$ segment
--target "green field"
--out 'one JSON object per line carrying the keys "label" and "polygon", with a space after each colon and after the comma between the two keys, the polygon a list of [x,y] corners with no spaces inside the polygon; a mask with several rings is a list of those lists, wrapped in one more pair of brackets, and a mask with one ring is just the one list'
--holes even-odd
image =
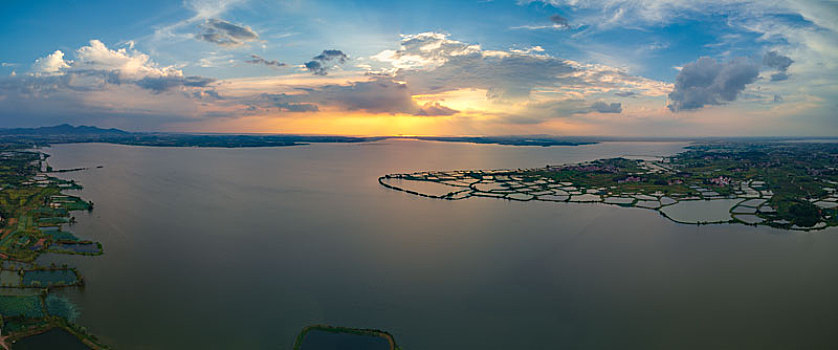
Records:
{"label": "green field", "polygon": [[0,295],[0,315],[9,317],[22,316],[30,318],[34,318],[43,317],[42,304],[41,298],[38,296],[4,296]]}
{"label": "green field", "polygon": [[14,287],[21,286],[22,281],[22,277],[17,271],[9,270],[0,270],[0,286],[7,287]]}

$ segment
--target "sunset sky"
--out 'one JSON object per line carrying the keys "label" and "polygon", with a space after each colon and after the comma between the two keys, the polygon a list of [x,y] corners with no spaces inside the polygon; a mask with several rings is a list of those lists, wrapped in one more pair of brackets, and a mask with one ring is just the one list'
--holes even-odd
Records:
{"label": "sunset sky", "polygon": [[838,1],[548,0],[388,1],[185,1],[16,1],[4,4],[0,22],[0,127],[30,127],[69,123],[145,131],[247,132],[363,135],[521,135],[526,134],[620,136],[838,136]]}

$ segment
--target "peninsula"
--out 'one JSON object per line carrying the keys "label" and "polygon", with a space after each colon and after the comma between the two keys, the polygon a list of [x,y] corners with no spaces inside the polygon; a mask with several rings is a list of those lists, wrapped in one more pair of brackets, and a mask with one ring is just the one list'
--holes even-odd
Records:
{"label": "peninsula", "polygon": [[63,345],[71,346],[75,343],[94,349],[107,348],[83,327],[74,322],[80,313],[68,299],[53,293],[58,289],[84,285],[84,279],[77,269],[64,265],[58,266],[54,264],[44,265],[37,263],[36,258],[44,253],[82,255],[99,255],[104,252],[100,243],[79,238],[68,227],[76,221],[72,213],[76,211],[91,211],[94,204],[72,195],[64,194],[64,190],[78,190],[82,187],[75,182],[51,176],[52,170],[46,163],[47,155],[41,152],[21,149],[15,146],[5,145],[0,153],[0,333],[0,347],[8,348],[11,343],[43,334],[51,339],[60,339]]}
{"label": "peninsula", "polygon": [[838,225],[838,143],[788,142],[745,143],[740,142],[718,142],[690,146],[685,152],[672,156],[627,157],[597,160],[578,164],[552,165],[531,169],[436,171],[386,175],[379,178],[380,184],[388,188],[426,197],[454,200],[483,197],[520,201],[541,201],[587,203],[592,202],[655,210],[673,221],[690,224],[731,223],[763,225],[792,230],[814,230]]}

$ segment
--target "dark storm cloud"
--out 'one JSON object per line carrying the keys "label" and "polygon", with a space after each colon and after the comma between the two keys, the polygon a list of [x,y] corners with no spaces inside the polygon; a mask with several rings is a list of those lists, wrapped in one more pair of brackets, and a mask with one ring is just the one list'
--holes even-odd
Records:
{"label": "dark storm cloud", "polygon": [[788,68],[794,61],[790,58],[780,54],[774,51],[769,51],[764,55],[763,60],[763,65],[773,68],[778,70],[778,72],[771,75],[771,81],[779,81],[786,80],[790,77],[787,73]]}
{"label": "dark storm cloud", "polygon": [[621,103],[613,103],[599,102],[595,102],[591,107],[593,111],[601,113],[621,113],[622,111]]}
{"label": "dark storm cloud", "polygon": [[624,97],[630,97],[636,95],[636,93],[632,91],[620,91],[613,93],[617,96]]}
{"label": "dark storm cloud", "polygon": [[759,72],[759,65],[741,57],[725,63],[720,63],[709,57],[701,57],[695,62],[689,63],[683,67],[676,78],[674,90],[668,95],[671,103],[667,107],[672,111],[699,109],[706,105],[718,105],[735,100],[748,84],[752,83],[757,79]]}
{"label": "dark storm cloud", "polygon": [[231,22],[212,18],[205,21],[200,27],[201,31],[195,35],[197,39],[223,46],[238,46],[244,44],[245,42],[257,40],[259,38],[258,34],[248,27],[231,23]]}
{"label": "dark storm cloud", "polygon": [[254,54],[250,56],[252,57],[250,58],[252,59],[244,61],[247,63],[254,64],[260,65],[258,64],[265,65],[275,67],[279,67],[286,66],[286,64],[278,61],[276,60],[268,60],[264,58]]}
{"label": "dark storm cloud", "polygon": [[303,65],[315,75],[327,75],[329,68],[327,64],[333,62],[340,64],[345,63],[350,57],[340,50],[332,49],[327,50],[323,50],[322,53],[312,58],[312,61],[307,62]]}

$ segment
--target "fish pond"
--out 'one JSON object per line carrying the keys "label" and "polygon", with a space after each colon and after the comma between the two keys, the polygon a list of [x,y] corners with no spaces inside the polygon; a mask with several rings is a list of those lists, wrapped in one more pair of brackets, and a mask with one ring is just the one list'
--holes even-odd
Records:
{"label": "fish pond", "polygon": [[735,205],[742,201],[742,199],[716,199],[712,200],[698,200],[682,201],[662,208],[660,211],[672,220],[682,223],[712,223],[727,222],[733,220],[730,211]]}
{"label": "fish pond", "polygon": [[22,283],[26,286],[39,286],[41,287],[61,285],[71,285],[77,283],[79,280],[77,275],[73,270],[67,269],[57,269],[53,270],[32,270],[24,272]]}
{"label": "fish pond", "polygon": [[76,337],[63,329],[57,328],[53,328],[48,331],[21,339],[14,343],[13,350],[54,350],[58,349],[65,350],[89,350],[90,348],[84,344]]}

